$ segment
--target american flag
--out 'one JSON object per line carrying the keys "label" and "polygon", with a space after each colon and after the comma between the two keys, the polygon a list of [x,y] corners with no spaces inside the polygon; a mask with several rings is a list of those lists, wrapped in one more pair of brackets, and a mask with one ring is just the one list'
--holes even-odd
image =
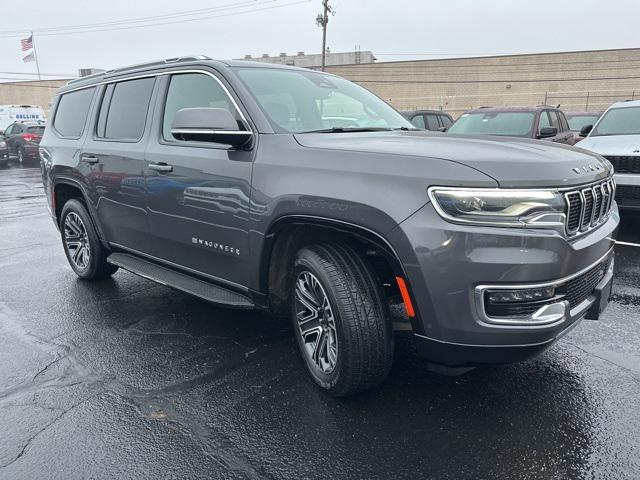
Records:
{"label": "american flag", "polygon": [[35,56],[33,51],[22,58],[23,62],[31,62],[35,61]]}
{"label": "american flag", "polygon": [[21,45],[22,51],[24,51],[29,50],[33,48],[33,35],[31,35],[27,38],[21,39]]}

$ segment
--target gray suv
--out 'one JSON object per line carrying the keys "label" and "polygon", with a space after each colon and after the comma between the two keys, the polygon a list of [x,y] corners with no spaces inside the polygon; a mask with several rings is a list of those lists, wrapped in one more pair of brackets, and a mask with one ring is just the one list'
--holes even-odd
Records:
{"label": "gray suv", "polygon": [[610,298],[613,266],[613,249],[619,220],[611,165],[599,156],[567,147],[523,139],[441,135],[415,129],[411,123],[372,93],[340,77],[299,68],[188,57],[123,68],[72,81],[58,92],[40,150],[45,192],[71,268],[84,280],[105,278],[121,268],[217,304],[240,309],[260,309],[290,317],[297,343],[309,373],[319,386],[340,397],[380,384],[392,366],[395,337],[407,333],[418,352],[440,371],[459,373],[476,365],[524,360],[542,352],[584,317],[596,320]]}

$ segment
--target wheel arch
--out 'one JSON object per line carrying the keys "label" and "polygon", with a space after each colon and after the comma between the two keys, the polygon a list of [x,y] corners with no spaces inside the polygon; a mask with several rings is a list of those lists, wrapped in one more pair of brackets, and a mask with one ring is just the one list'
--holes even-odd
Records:
{"label": "wheel arch", "polygon": [[86,207],[89,213],[92,222],[97,232],[99,238],[103,245],[108,248],[108,244],[105,239],[104,233],[97,219],[96,213],[90,201],[84,185],[76,180],[66,177],[58,177],[54,179],[51,190],[53,210],[58,228],[60,224],[60,217],[65,203],[72,198],[80,199]]}
{"label": "wheel arch", "polygon": [[[403,265],[393,246],[381,234],[363,226],[329,218],[300,215],[287,215],[279,218],[273,222],[266,233],[260,254],[259,273],[260,291],[266,293],[270,305],[274,310],[283,312],[288,300],[288,279],[293,270],[293,259],[297,251],[303,246],[324,241],[334,241],[338,239],[352,242],[360,246],[362,252],[384,262],[391,275],[406,277]],[[383,264],[378,268],[385,268]]]}

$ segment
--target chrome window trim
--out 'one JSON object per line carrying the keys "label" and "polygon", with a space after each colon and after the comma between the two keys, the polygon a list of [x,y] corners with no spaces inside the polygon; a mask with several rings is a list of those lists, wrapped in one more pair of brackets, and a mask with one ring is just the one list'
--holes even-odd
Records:
{"label": "chrome window trim", "polygon": [[249,131],[255,134],[250,124],[234,98],[231,94],[229,90],[216,75],[207,70],[201,69],[178,69],[174,70],[157,72],[153,72],[142,74],[118,77],[105,80],[87,85],[63,91],[56,92],[56,96],[63,95],[75,91],[95,87],[99,85],[103,85],[125,81],[151,77],[158,77],[168,75],[191,73],[198,73],[207,75],[211,77],[218,83],[229,98],[240,117]]}
{"label": "chrome window trim", "polygon": [[253,135],[253,131],[233,130],[226,130],[204,129],[171,129],[172,134],[211,134],[248,135]]}
{"label": "chrome window trim", "polygon": [[523,321],[504,319],[491,317],[486,312],[484,298],[486,290],[523,290],[550,287],[556,287],[572,280],[587,272],[599,264],[612,255],[615,247],[611,247],[606,254],[588,266],[573,274],[556,280],[533,284],[482,284],[475,287],[474,292],[476,307],[482,322],[494,325],[513,326],[538,326],[542,325],[551,326],[561,323],[566,319],[551,323],[537,323],[529,321]]}

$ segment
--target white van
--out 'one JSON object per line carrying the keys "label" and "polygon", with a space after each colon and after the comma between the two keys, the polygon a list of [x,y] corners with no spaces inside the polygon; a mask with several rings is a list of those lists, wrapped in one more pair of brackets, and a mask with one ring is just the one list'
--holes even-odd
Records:
{"label": "white van", "polygon": [[0,105],[0,131],[4,132],[4,131],[8,126],[17,121],[45,121],[45,115],[43,110],[40,106],[28,105]]}

